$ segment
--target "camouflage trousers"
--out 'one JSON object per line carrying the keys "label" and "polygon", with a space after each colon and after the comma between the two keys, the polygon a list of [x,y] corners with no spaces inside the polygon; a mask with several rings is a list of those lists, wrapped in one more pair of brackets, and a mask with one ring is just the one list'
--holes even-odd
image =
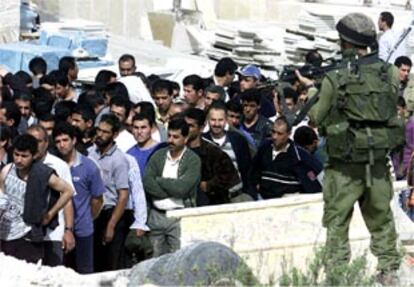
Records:
{"label": "camouflage trousers", "polygon": [[372,166],[368,173],[365,164],[351,164],[339,163],[326,168],[323,188],[324,208],[323,225],[327,228],[326,251],[326,262],[327,266],[337,266],[341,264],[345,264],[349,262],[351,254],[348,231],[354,208],[354,204],[358,202],[366,225],[371,235],[371,240],[370,247],[371,251],[378,259],[377,270],[395,270],[399,268],[401,258],[396,247],[397,236],[390,204],[393,194],[392,184],[390,178],[389,169],[386,164],[376,164]]}

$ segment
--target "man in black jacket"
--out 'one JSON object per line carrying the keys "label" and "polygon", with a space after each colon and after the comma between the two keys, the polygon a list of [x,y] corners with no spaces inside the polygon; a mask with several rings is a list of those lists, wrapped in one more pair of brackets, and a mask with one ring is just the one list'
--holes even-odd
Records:
{"label": "man in black jacket", "polygon": [[264,143],[260,148],[255,156],[250,174],[250,183],[253,189],[258,187],[259,194],[265,199],[276,198],[281,197],[286,194],[301,192],[306,193],[313,193],[322,191],[318,176],[324,167],[317,161],[306,151],[297,145],[289,138],[291,131],[290,126],[285,117],[279,117],[274,123],[272,129],[272,140]]}

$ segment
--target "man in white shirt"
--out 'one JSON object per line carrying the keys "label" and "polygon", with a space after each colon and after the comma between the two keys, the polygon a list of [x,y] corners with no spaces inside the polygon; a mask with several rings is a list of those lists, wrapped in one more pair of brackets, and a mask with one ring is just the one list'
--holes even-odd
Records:
{"label": "man in white shirt", "polygon": [[[392,28],[394,21],[393,15],[389,12],[386,11],[381,13],[378,20],[378,24],[379,30],[383,32],[382,36],[379,39],[379,58],[386,61],[394,47],[400,38],[401,34],[393,29]],[[401,56],[406,54],[405,42],[402,42],[395,51],[392,55],[388,62],[390,63],[394,63],[395,59]]]}

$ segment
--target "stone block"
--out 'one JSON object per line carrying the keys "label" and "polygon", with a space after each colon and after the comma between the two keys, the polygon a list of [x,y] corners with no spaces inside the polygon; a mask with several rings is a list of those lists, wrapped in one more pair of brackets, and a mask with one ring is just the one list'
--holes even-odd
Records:
{"label": "stone block", "polygon": [[178,250],[174,253],[144,261],[132,268],[129,279],[129,286],[139,286],[145,284],[153,284],[159,286],[215,286],[221,283],[228,283],[221,286],[233,286],[235,279],[244,286],[251,286],[258,283],[253,276],[251,271],[237,254],[229,248],[221,244],[214,242],[199,242]]}
{"label": "stone block", "polygon": [[109,14],[108,29],[109,27],[111,33],[122,35],[124,34],[124,27],[126,19],[126,17],[124,3],[125,0],[111,0],[109,6],[110,4],[109,10]]}
{"label": "stone block", "polygon": [[111,4],[111,0],[92,0],[91,19],[94,20],[104,23],[107,29],[110,30],[109,22],[111,17],[115,17],[115,15],[111,16],[110,11]]}
{"label": "stone block", "polygon": [[165,46],[171,47],[173,31],[175,24],[174,16],[172,12],[166,11],[160,11],[158,12],[152,12],[148,13],[149,20],[153,37],[155,41],[156,40],[162,41]]}
{"label": "stone block", "polygon": [[59,16],[65,18],[73,19],[74,18],[78,18],[77,9],[76,10],[77,2],[76,0],[75,1],[59,0]]}
{"label": "stone block", "polygon": [[92,9],[92,0],[85,1],[83,0],[76,0],[77,15],[79,18],[86,19],[91,19]]}
{"label": "stone block", "polygon": [[141,1],[129,0],[125,0],[126,2],[126,13],[124,21],[126,21],[125,30],[125,35],[128,37],[139,37],[140,32],[141,28],[141,18],[146,11],[145,6]]}

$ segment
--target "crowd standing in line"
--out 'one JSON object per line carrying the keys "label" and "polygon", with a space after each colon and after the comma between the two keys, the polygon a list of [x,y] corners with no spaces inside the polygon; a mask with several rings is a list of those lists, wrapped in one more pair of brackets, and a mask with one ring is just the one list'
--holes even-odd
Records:
{"label": "crowd standing in line", "polygon": [[[32,262],[42,259],[44,264],[53,266],[65,264],[82,273],[122,269],[151,256],[155,257],[180,249],[180,227],[176,219],[166,218],[166,211],[182,208],[278,198],[299,193],[317,193],[322,191],[324,167],[332,153],[326,153],[326,131],[321,133],[319,124],[324,123],[321,114],[305,118],[295,127],[290,120],[308,101],[319,79],[307,79],[298,73],[293,81],[277,86],[263,85],[266,79],[256,65],[238,66],[231,58],[221,58],[209,79],[192,73],[178,83],[141,73],[132,55],[126,54],[119,58],[119,74],[103,69],[96,76],[94,86],[81,90],[75,86],[78,70],[75,58],[65,57],[60,60],[58,70],[48,71],[45,60],[38,57],[31,60],[29,65],[31,74],[21,71],[13,74],[1,67],[0,108],[0,228],[1,252]],[[391,153],[396,178],[413,182],[414,121],[414,84],[410,78],[411,60],[400,50],[394,54],[399,96],[394,112],[405,121],[406,146]],[[392,30],[393,18],[389,12],[382,12],[378,22],[379,30],[385,31],[379,41],[379,57],[386,60],[397,38]],[[308,65],[321,66],[322,56],[316,51],[311,51],[306,57]],[[414,195],[409,191],[401,204],[411,214],[414,204]],[[322,90],[326,95],[326,84],[322,83]]]}

